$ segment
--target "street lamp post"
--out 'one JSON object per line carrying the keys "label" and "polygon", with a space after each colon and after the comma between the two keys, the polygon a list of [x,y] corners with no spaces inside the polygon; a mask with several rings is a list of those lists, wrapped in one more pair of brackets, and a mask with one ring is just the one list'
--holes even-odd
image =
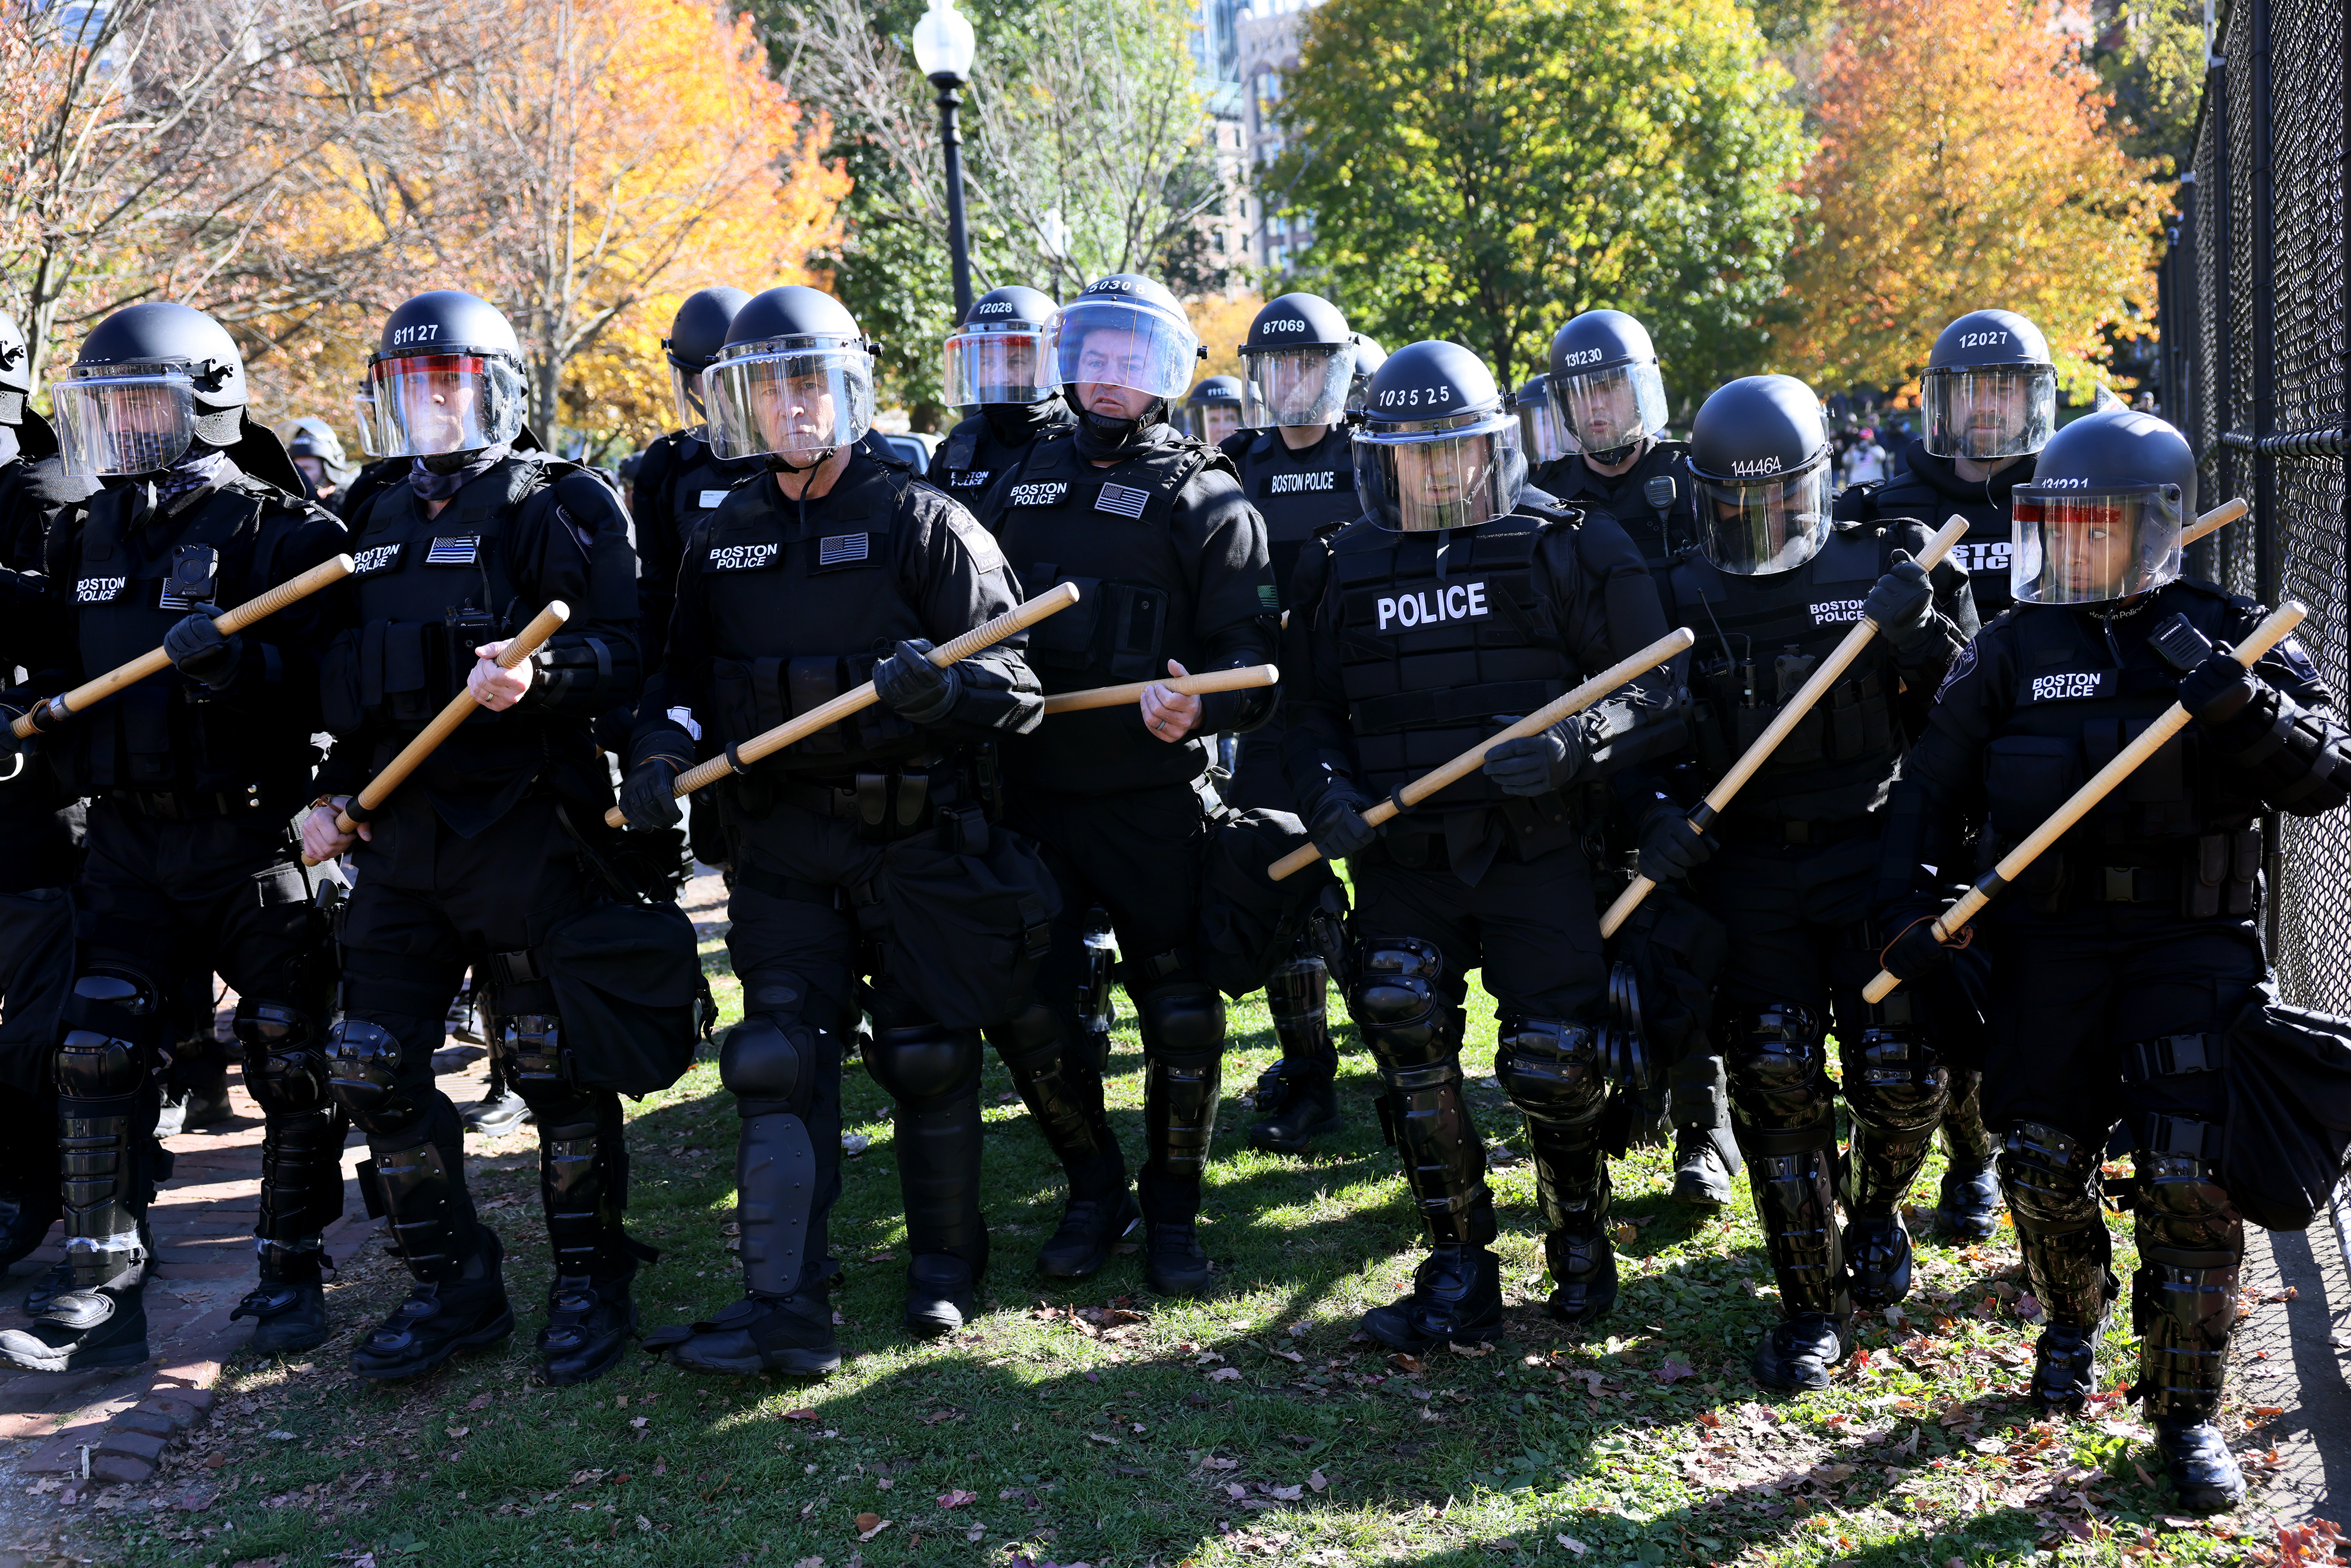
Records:
{"label": "street lamp post", "polygon": [[955,0],[930,0],[930,5],[914,28],[912,42],[918,68],[936,89],[945,165],[949,238],[957,323],[964,321],[973,303],[958,125],[959,90],[968,81],[977,45],[970,23],[956,7]]}

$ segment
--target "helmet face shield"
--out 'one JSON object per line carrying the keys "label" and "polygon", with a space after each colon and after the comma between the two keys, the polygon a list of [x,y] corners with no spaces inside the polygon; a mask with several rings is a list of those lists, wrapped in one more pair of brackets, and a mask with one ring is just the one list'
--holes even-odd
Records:
{"label": "helmet face shield", "polygon": [[703,388],[703,371],[684,369],[672,360],[669,369],[674,403],[682,431],[690,435],[706,438],[707,414]]}
{"label": "helmet face shield", "polygon": [[1188,427],[1187,432],[1197,439],[1213,445],[1243,428],[1243,421],[1240,406],[1228,400],[1196,402],[1185,410],[1184,423]]}
{"label": "helmet face shield", "polygon": [[792,339],[731,345],[704,376],[712,450],[723,460],[777,455],[796,467],[811,466],[865,435],[873,423],[872,361],[860,342]]}
{"label": "helmet face shield", "polygon": [[1198,355],[1199,339],[1190,329],[1160,311],[1113,297],[1080,298],[1064,307],[1050,330],[1057,385],[1120,387],[1169,402],[1181,398],[1190,385]]}
{"label": "helmet face shield", "polygon": [[944,384],[946,401],[952,405],[969,408],[988,404],[1029,404],[1048,397],[1058,383],[1048,381],[1044,373],[1047,328],[1040,324],[1008,321],[976,324],[962,329],[947,339],[945,349]]}
{"label": "helmet face shield", "polygon": [[407,354],[371,361],[366,375],[372,396],[372,419],[362,418],[363,445],[371,456],[426,456],[481,450],[511,442],[522,428],[527,399],[519,367],[503,356],[459,350],[444,352]]}
{"label": "helmet face shield", "polygon": [[1344,413],[1355,362],[1352,347],[1324,347],[1243,350],[1243,423],[1253,428],[1315,426],[1333,423]]}
{"label": "helmet face shield", "polygon": [[2042,604],[2088,604],[2116,601],[2158,588],[2177,579],[2180,572],[2184,499],[2178,486],[2148,486],[2057,492],[2022,486],[2014,493],[2011,571],[2012,591],[2017,601]]}
{"label": "helmet face shield", "polygon": [[1825,447],[1800,468],[1736,484],[1693,471],[1702,552],[1717,569],[1732,576],[1760,576],[1792,570],[1811,559],[1823,545],[1832,528],[1830,455]]}
{"label": "helmet face shield", "polygon": [[1665,426],[1667,402],[1659,368],[1655,362],[1635,362],[1578,374],[1551,377],[1551,399],[1560,423],[1567,452],[1591,454],[1613,452],[1659,434]]}
{"label": "helmet face shield", "polygon": [[52,404],[62,458],[68,471],[84,477],[151,474],[165,469],[188,451],[194,438],[196,415],[192,378],[173,366],[126,366],[78,368],[51,383]]}
{"label": "helmet face shield", "polygon": [[1413,532],[1476,527],[1513,510],[1527,483],[1518,418],[1507,411],[1399,425],[1364,428],[1353,438],[1358,493],[1369,516],[1381,527],[1398,531]]}
{"label": "helmet face shield", "polygon": [[1578,451],[1548,393],[1539,396],[1522,397],[1514,406],[1520,423],[1521,447],[1530,465],[1544,465]]}
{"label": "helmet face shield", "polygon": [[2046,445],[2055,426],[2056,381],[2054,369],[2043,364],[1972,369],[1928,369],[1922,379],[1921,405],[1926,449],[1937,456],[1974,459],[2004,458],[2037,453]]}

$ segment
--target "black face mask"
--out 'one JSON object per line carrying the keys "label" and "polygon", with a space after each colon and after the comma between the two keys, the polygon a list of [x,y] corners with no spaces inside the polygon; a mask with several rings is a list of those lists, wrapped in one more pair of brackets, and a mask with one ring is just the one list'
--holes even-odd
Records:
{"label": "black face mask", "polygon": [[416,458],[407,478],[413,492],[423,501],[445,500],[508,455],[510,448],[503,444],[475,452],[442,454]]}
{"label": "black face mask", "polygon": [[981,413],[997,439],[1009,444],[1023,444],[1041,430],[1058,422],[1063,417],[1066,405],[1059,393],[1049,393],[1045,398],[1028,403],[990,403],[981,405]]}
{"label": "black face mask", "polygon": [[1165,400],[1155,400],[1138,419],[1113,419],[1080,409],[1075,444],[1079,455],[1088,461],[1113,461],[1141,454],[1163,444],[1166,408]]}

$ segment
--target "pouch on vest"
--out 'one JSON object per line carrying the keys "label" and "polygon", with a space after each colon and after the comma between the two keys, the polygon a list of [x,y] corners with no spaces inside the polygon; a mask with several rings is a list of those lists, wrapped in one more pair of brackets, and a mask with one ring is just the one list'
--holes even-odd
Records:
{"label": "pouch on vest", "polygon": [[698,1037],[695,1011],[702,983],[693,924],[674,904],[646,905],[606,901],[558,922],[537,955],[548,967],[563,1030],[580,1085],[638,1096],[666,1089],[691,1065]]}
{"label": "pouch on vest", "polygon": [[2227,1102],[2217,1174],[2233,1206],[2249,1220],[2269,1230],[2303,1230],[2323,1211],[2351,1160],[2351,1019],[2283,1006],[2266,982],[2221,1037]]}
{"label": "pouch on vest", "polygon": [[[2079,747],[2068,740],[2032,735],[2004,735],[1992,739],[1986,749],[1985,777],[1989,800],[1989,822],[1999,853],[2015,845],[2053,815],[2084,783],[2085,774]],[[2016,885],[2018,896],[2046,901],[2057,890],[2063,869],[2063,855],[2053,851],[2037,859]]]}
{"label": "pouch on vest", "polygon": [[1261,988],[1272,968],[1290,956],[1300,921],[1313,910],[1325,910],[1334,918],[1344,918],[1347,896],[1328,862],[1319,858],[1300,873],[1276,883],[1269,875],[1270,865],[1311,840],[1299,817],[1274,810],[1223,813],[1201,839],[1204,861],[1196,962],[1202,977],[1236,1000]]}
{"label": "pouch on vest", "polygon": [[1031,840],[990,823],[977,807],[940,813],[935,830],[894,841],[883,848],[880,886],[885,948],[878,987],[898,993],[936,1023],[950,1029],[985,1028],[1002,1023],[1026,1000],[1051,940],[1051,923],[1061,910],[1058,886]]}

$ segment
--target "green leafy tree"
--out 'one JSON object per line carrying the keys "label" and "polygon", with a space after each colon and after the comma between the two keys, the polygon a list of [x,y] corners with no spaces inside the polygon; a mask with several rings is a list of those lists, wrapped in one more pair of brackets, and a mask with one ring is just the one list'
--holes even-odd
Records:
{"label": "green leafy tree", "polygon": [[1287,151],[1262,184],[1314,218],[1316,240],[1303,263],[1329,277],[1353,318],[1387,343],[1445,337],[1474,349],[1510,383],[1538,371],[1556,327],[1583,308],[1615,307],[1640,316],[1656,338],[1677,408],[1758,364],[1765,341],[1756,321],[1776,292],[1800,202],[1792,190],[1809,150],[1785,72],[1769,59],[1752,12],[1736,0],[1437,0],[1402,8],[1385,0],[1329,0],[1309,15],[1300,68],[1284,78]]}

